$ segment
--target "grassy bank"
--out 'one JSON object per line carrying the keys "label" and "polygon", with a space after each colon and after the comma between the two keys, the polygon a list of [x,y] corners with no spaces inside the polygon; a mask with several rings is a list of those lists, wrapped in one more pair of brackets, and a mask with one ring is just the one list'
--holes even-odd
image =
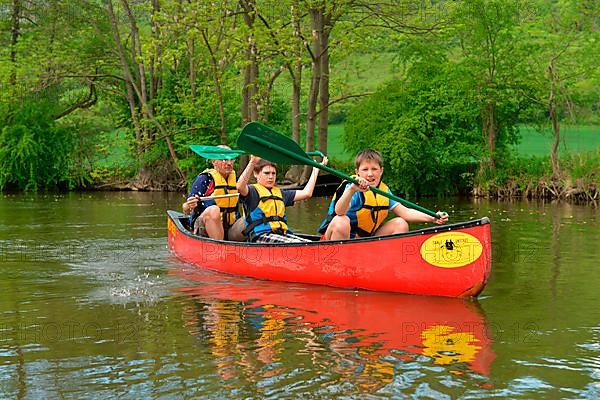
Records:
{"label": "grassy bank", "polygon": [[[559,147],[560,154],[572,154],[584,152],[593,151],[600,148],[600,126],[585,126],[563,126],[561,129],[561,139]],[[541,132],[531,127],[524,126],[520,128],[522,140],[515,148],[516,153],[520,156],[546,156],[550,154],[554,138],[553,134],[549,129],[545,131]]]}
{"label": "grassy bank", "polygon": [[[550,151],[554,139],[549,132],[542,133],[530,127],[521,127],[522,140],[515,148],[516,158],[498,172],[494,181],[486,182],[474,194],[483,196],[506,197],[566,198],[577,200],[590,201],[600,200],[599,190],[600,186],[600,126],[564,126],[562,130],[559,152],[562,176],[553,178],[550,160]],[[350,163],[354,156],[343,148],[342,139],[344,130],[343,123],[329,126],[328,151],[330,158]]]}
{"label": "grassy bank", "polygon": [[[600,148],[600,126],[574,125],[576,126],[565,126],[561,128],[561,140],[559,150],[560,154],[575,154],[585,152],[594,151]],[[532,127],[524,126],[520,128],[521,138],[520,142],[514,149],[518,157],[541,156],[549,156],[554,139],[553,134],[549,131],[541,132]],[[353,155],[344,150],[342,143],[344,128],[343,124],[334,124],[329,126],[328,148],[328,152],[331,157],[342,159],[351,159]]]}
{"label": "grassy bank", "polygon": [[498,173],[495,180],[484,184],[484,186],[475,190],[475,195],[503,198],[517,197],[532,198],[565,199],[577,201],[590,201],[594,202],[600,200],[600,149],[599,150],[562,155],[559,160],[561,172],[559,176],[554,176],[549,156],[533,156],[516,159]]}

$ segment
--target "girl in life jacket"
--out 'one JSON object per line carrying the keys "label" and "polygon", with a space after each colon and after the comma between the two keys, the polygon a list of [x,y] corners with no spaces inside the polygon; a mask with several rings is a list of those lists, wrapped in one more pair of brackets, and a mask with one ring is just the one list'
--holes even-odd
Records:
{"label": "girl in life jacket", "polygon": [[[293,234],[287,224],[285,207],[293,205],[297,201],[311,198],[320,169],[314,167],[307,183],[302,190],[282,190],[276,186],[276,165],[259,157],[251,156],[249,163],[238,179],[237,188],[243,201],[246,212],[245,222],[246,226],[245,232],[249,241],[261,243],[281,243],[300,242],[309,240]],[[247,184],[252,173],[256,179],[256,184]],[[327,165],[327,157],[323,157],[321,164]]]}
{"label": "girl in life jacket", "polygon": [[[437,224],[447,223],[448,217],[447,213],[437,212],[441,217],[437,219],[417,210],[409,208],[394,200],[381,195],[376,194],[369,190],[369,186],[377,187],[382,190],[391,193],[390,189],[381,180],[383,173],[383,159],[380,153],[371,149],[365,149],[358,153],[355,160],[356,172],[358,184],[344,182],[336,192],[329,208],[328,215],[319,228],[324,240],[339,240],[360,237],[387,235],[407,232],[409,229],[408,222],[433,222]],[[393,213],[397,216],[385,222],[389,212]]]}

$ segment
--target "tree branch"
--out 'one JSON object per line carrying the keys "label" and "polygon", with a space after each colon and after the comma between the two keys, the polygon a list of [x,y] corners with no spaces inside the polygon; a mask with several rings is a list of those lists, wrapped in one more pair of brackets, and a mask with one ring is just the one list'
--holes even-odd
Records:
{"label": "tree branch", "polygon": [[59,113],[52,116],[52,120],[57,120],[73,112],[78,109],[82,109],[89,108],[94,105],[97,101],[97,94],[95,84],[91,82],[90,87],[90,91],[86,98],[79,100],[63,111]]}
{"label": "tree branch", "polygon": [[[366,92],[364,93],[349,95],[342,96],[331,101],[327,104],[327,108],[336,103],[338,103],[347,100],[351,98],[355,98],[369,96],[375,93],[373,92]],[[319,115],[322,110],[321,108],[314,116]]]}

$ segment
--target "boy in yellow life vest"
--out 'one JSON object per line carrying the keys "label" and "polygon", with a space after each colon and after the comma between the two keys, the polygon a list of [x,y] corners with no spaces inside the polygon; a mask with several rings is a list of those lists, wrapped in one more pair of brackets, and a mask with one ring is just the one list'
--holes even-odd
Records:
{"label": "boy in yellow life vest", "polygon": [[[245,241],[243,233],[244,225],[243,219],[238,216],[238,200],[236,184],[236,175],[233,169],[234,159],[228,159],[212,160],[213,168],[207,169],[198,175],[193,183],[186,201],[182,206],[184,214],[190,215],[190,225],[193,229],[194,234],[219,240],[226,239],[236,241]],[[214,197],[214,199],[199,200],[200,197]],[[227,146],[219,145],[225,149],[231,149]]]}
{"label": "boy in yellow life vest", "polygon": [[[342,185],[330,203],[328,215],[322,223],[318,231],[323,234],[323,240],[336,240],[403,233],[409,230],[408,222],[431,222],[442,225],[448,221],[448,214],[437,212],[442,217],[437,219],[417,210],[409,208],[394,200],[370,191],[369,186],[376,187],[391,194],[391,190],[381,180],[383,172],[383,159],[380,153],[371,149],[364,149],[356,155],[355,163],[358,185],[348,182]],[[385,221],[390,211],[397,216],[386,222]]]}
{"label": "boy in yellow life vest", "polygon": [[[310,241],[293,234],[287,224],[285,207],[293,205],[295,201],[300,201],[311,197],[317,180],[319,169],[314,167],[307,183],[302,190],[282,190],[276,186],[276,165],[269,161],[251,155],[250,161],[240,176],[237,184],[237,188],[242,198],[246,212],[245,231],[249,241],[260,243],[285,243]],[[249,179],[252,172],[256,180],[256,184],[248,185]],[[327,165],[327,157],[323,157],[321,164]]]}

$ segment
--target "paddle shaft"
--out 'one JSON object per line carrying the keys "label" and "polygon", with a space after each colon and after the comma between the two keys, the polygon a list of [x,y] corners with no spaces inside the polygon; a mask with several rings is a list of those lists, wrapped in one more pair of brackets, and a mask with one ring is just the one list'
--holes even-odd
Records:
{"label": "paddle shaft", "polygon": [[200,200],[206,200],[215,199],[226,198],[235,197],[239,196],[239,193],[230,193],[228,194],[219,195],[213,196],[209,196],[197,197],[199,201]]}
{"label": "paddle shaft", "polygon": [[[307,157],[303,157],[293,152],[272,143],[259,137],[253,136],[248,136],[248,138],[265,147],[283,153],[287,156],[296,160],[303,164],[307,164],[325,171],[358,185],[358,181],[350,176],[345,174],[325,165],[323,165]],[[409,201],[396,196],[390,193],[373,186],[369,186],[370,190],[385,197],[389,198],[401,203],[406,206],[415,209],[435,218],[439,220],[440,216],[436,213]]]}

